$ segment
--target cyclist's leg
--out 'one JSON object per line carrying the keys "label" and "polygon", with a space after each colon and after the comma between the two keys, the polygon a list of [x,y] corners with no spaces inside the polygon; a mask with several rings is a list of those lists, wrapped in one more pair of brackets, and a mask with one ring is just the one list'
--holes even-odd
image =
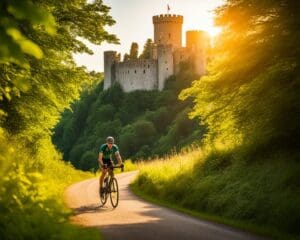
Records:
{"label": "cyclist's leg", "polygon": [[107,172],[107,169],[102,168],[101,173],[101,175],[99,179],[99,183],[100,191],[102,189],[103,185],[104,178]]}
{"label": "cyclist's leg", "polygon": [[[107,173],[108,169],[106,168],[102,168],[102,173],[99,180],[100,192],[102,193],[104,179]],[[103,161],[103,165],[104,163],[107,167],[111,162],[110,159],[102,159]]]}

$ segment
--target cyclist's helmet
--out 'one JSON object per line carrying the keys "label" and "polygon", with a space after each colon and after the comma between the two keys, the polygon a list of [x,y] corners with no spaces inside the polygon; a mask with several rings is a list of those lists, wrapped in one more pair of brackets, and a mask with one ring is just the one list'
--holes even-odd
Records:
{"label": "cyclist's helmet", "polygon": [[107,144],[108,143],[112,143],[113,145],[114,141],[114,138],[112,136],[108,136],[106,139]]}

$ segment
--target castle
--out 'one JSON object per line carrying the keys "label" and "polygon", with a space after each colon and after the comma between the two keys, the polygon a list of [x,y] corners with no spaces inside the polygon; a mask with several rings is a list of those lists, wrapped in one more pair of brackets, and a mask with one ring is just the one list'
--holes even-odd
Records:
{"label": "castle", "polygon": [[202,31],[186,31],[186,47],[182,47],[182,32],[183,16],[179,15],[164,14],[162,15],[153,16],[154,32],[154,43],[153,45],[150,59],[140,59],[121,61],[120,56],[114,51],[108,51],[104,52],[104,90],[109,88],[115,83],[119,83],[125,92],[128,92],[136,90],[161,90],[164,88],[165,80],[172,75],[178,73],[180,66],[180,62],[190,60],[194,65],[195,72],[200,75],[205,74],[206,62],[206,52],[208,41],[206,33]]}

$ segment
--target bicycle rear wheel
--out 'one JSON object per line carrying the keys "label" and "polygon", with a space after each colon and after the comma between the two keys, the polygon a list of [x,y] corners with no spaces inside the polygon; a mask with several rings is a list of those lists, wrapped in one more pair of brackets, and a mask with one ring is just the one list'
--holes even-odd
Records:
{"label": "bicycle rear wheel", "polygon": [[110,198],[112,206],[115,208],[117,207],[119,199],[119,192],[117,180],[116,178],[112,178],[110,184]]}

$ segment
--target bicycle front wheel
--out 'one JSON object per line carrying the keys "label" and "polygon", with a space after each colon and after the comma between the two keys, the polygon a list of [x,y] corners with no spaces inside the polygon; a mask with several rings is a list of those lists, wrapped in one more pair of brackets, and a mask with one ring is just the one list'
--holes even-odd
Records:
{"label": "bicycle front wheel", "polygon": [[99,194],[101,201],[102,205],[104,206],[107,201],[109,192],[108,191],[109,184],[108,183],[108,179],[105,179],[104,182],[104,191],[101,195],[101,193],[99,189]]}
{"label": "bicycle front wheel", "polygon": [[110,187],[110,198],[112,206],[115,208],[117,207],[119,199],[119,192],[117,180],[116,178],[112,178],[111,180]]}

